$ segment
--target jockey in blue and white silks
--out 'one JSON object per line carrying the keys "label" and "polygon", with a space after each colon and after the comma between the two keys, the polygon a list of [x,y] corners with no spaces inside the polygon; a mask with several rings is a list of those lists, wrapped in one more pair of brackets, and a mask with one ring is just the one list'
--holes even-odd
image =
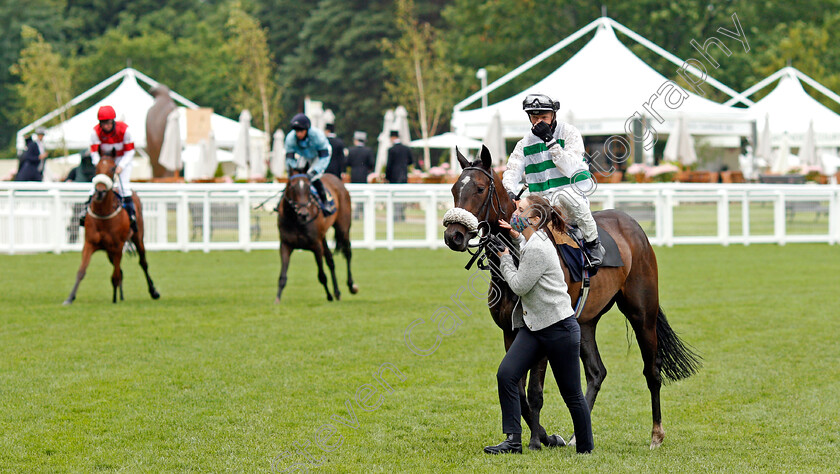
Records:
{"label": "jockey in blue and white silks", "polygon": [[310,119],[303,114],[298,114],[293,117],[291,124],[292,129],[285,138],[286,160],[287,172],[291,175],[291,170],[298,169],[307,169],[306,173],[309,177],[312,184],[316,189],[322,204],[322,209],[325,215],[329,215],[335,212],[334,205],[328,203],[325,189],[320,179],[330,163],[332,149],[323,131],[311,126]]}
{"label": "jockey in blue and white silks", "polygon": [[529,94],[523,102],[523,109],[528,114],[532,128],[516,145],[508,160],[507,168],[503,175],[503,183],[512,199],[516,201],[523,177],[530,193],[542,196],[552,204],[561,208],[565,216],[582,230],[592,266],[598,266],[603,260],[604,250],[599,241],[596,224],[590,210],[587,194],[594,188],[594,180],[589,170],[589,165],[584,156],[584,146],[580,132],[573,125],[556,121],[556,111],[560,108],[558,102],[543,94]]}

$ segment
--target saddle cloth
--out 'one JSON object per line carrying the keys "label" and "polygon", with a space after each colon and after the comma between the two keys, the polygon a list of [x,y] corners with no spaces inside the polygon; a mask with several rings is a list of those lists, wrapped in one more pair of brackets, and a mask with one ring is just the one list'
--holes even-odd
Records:
{"label": "saddle cloth", "polygon": [[[570,226],[568,233],[562,233],[557,231],[551,226],[552,235],[556,244],[558,254],[564,261],[569,271],[571,281],[577,282],[582,280],[585,259],[583,251],[578,243],[583,241],[582,236],[582,232],[575,226]],[[594,276],[597,272],[598,268],[605,267],[620,267],[624,266],[621,256],[616,243],[610,234],[600,227],[598,227],[598,233],[601,243],[605,249],[605,258],[600,266],[590,270],[590,277]],[[575,234],[574,238],[569,235],[569,233]]]}

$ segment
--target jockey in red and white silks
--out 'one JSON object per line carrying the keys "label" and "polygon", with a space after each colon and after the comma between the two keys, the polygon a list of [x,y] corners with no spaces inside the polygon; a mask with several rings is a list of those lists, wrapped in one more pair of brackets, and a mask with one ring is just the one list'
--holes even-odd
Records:
{"label": "jockey in red and white silks", "polygon": [[110,106],[104,106],[99,109],[98,115],[99,123],[92,129],[90,150],[93,164],[96,165],[100,159],[100,153],[115,151],[115,162],[117,167],[114,182],[121,196],[131,196],[131,182],[132,162],[135,152],[134,144],[126,123],[119,121],[115,121],[116,115],[114,109]]}

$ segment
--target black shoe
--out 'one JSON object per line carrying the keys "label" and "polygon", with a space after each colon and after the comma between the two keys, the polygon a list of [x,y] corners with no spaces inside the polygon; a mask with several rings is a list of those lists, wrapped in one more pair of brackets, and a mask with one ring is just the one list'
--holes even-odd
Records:
{"label": "black shoe", "polygon": [[605,250],[597,237],[594,241],[584,243],[589,256],[590,267],[596,267],[600,266],[603,261],[605,254]]}
{"label": "black shoe", "polygon": [[521,434],[508,434],[507,438],[499,444],[494,446],[488,446],[484,448],[484,452],[490,454],[498,454],[513,453],[522,454]]}

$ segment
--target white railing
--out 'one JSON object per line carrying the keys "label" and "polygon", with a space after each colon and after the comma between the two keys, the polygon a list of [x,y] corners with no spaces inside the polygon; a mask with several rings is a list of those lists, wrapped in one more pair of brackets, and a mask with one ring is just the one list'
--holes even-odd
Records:
{"label": "white railing", "polygon": [[[637,218],[653,245],[758,243],[821,242],[833,244],[840,241],[840,186],[808,185],[662,183],[601,185],[591,197],[594,209],[619,208]],[[146,232],[145,241],[148,249],[190,251],[275,249],[279,246],[275,214],[271,213],[284,184],[164,184],[136,183],[135,188],[142,199]],[[421,184],[383,185],[351,184],[347,186],[356,208],[350,234],[355,248],[435,248],[443,246],[441,220],[443,213],[452,205],[451,184]],[[83,228],[79,230],[76,217],[90,191],[90,184],[0,182],[0,253],[80,251],[83,240]],[[256,207],[268,198],[262,209]]]}

